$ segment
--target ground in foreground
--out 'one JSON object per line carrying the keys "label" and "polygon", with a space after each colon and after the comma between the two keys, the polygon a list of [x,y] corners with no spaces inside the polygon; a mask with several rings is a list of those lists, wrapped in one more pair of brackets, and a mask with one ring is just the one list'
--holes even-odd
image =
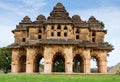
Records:
{"label": "ground in foreground", "polygon": [[43,75],[37,74],[0,74],[0,82],[120,82],[120,75],[66,75],[68,74],[62,75],[47,75],[41,74]]}

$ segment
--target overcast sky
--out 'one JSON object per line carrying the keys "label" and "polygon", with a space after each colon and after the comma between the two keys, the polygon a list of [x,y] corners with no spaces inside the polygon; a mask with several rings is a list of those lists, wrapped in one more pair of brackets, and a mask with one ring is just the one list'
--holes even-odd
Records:
{"label": "overcast sky", "polygon": [[0,47],[3,47],[14,42],[14,37],[12,33],[11,34],[11,30],[15,29],[17,24],[22,20],[25,15],[26,17],[26,15],[30,17],[32,21],[36,20],[36,17],[40,14],[42,14],[48,17],[50,12],[51,12],[53,8],[56,4],[56,3],[60,2],[65,6],[67,11],[69,12],[70,16],[72,16],[75,14],[81,15],[80,16],[82,20],[88,20],[90,16],[93,16],[97,18],[97,20],[103,21],[105,25],[105,29],[109,30],[108,31],[107,35],[105,37],[105,41],[109,42],[109,43],[113,44],[113,45],[115,49],[110,54],[109,52],[110,56],[108,58],[108,66],[116,65],[116,64],[120,62],[120,25],[120,0],[0,0]]}

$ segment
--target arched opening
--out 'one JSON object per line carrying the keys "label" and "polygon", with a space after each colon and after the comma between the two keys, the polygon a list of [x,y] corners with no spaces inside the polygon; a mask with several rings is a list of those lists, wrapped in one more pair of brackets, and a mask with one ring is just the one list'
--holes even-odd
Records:
{"label": "arched opening", "polygon": [[80,33],[78,28],[76,31],[76,34],[79,34]]}
{"label": "arched opening", "polygon": [[39,29],[38,33],[42,33],[41,29]]}
{"label": "arched opening", "polygon": [[64,36],[65,37],[67,37],[67,33],[65,31]]}
{"label": "arched opening", "polygon": [[52,25],[51,29],[54,29],[54,26]]}
{"label": "arched opening", "polygon": [[62,26],[58,25],[57,29],[61,29],[61,27]]}
{"label": "arched opening", "polygon": [[73,72],[79,73],[83,73],[84,71],[84,61],[82,56],[79,55],[81,54],[76,54],[73,60]]}
{"label": "arched opening", "polygon": [[67,30],[67,26],[66,27],[65,25],[64,30]]}
{"label": "arched opening", "polygon": [[99,73],[99,60],[96,56],[92,56],[91,59],[91,73]]}
{"label": "arched opening", "polygon": [[65,72],[65,60],[64,56],[60,53],[56,53],[54,57],[53,58],[53,65],[52,72]]}
{"label": "arched opening", "polygon": [[93,31],[92,36],[96,36],[96,33],[94,32]]}
{"label": "arched opening", "polygon": [[34,64],[34,72],[43,72],[44,70],[44,61],[43,63],[44,59],[43,56],[40,54],[39,54],[35,57]]}
{"label": "arched opening", "polygon": [[76,35],[76,39],[79,39],[79,35]]}
{"label": "arched opening", "polygon": [[26,56],[24,55],[20,57],[19,62],[19,72],[26,72]]}
{"label": "arched opening", "polygon": [[38,39],[41,39],[43,37],[40,35],[38,35]]}
{"label": "arched opening", "polygon": [[52,38],[54,36],[54,32],[52,32],[51,34]]}

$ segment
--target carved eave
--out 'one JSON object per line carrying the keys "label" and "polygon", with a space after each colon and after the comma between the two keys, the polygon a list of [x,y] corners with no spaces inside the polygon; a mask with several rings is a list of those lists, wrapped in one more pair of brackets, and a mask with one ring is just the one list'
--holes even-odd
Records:
{"label": "carved eave", "polygon": [[17,49],[22,47],[17,43],[13,43],[13,44],[7,46],[6,48],[9,49]]}
{"label": "carved eave", "polygon": [[14,49],[28,47],[39,47],[43,45],[73,45],[77,47],[78,48],[92,48],[94,50],[101,50],[109,52],[115,49],[111,46],[109,45],[108,45],[105,43],[97,43],[86,41],[83,42],[70,39],[68,40],[66,40],[62,39],[64,40],[60,40],[54,39],[55,40],[51,39],[52,40],[48,39],[48,40],[45,39],[43,40],[32,41],[19,43],[14,43],[8,46],[7,45],[7,49]]}
{"label": "carved eave", "polygon": [[93,50],[103,50],[104,52],[104,50],[108,52],[110,52],[115,49],[111,46],[105,43],[96,43],[96,47],[93,48]]}
{"label": "carved eave", "polygon": [[73,24],[72,21],[68,20],[48,20],[47,19],[46,24]]}
{"label": "carved eave", "polygon": [[28,30],[25,28],[22,29],[18,29],[12,30],[13,34],[15,32],[26,31]]}
{"label": "carved eave", "polygon": [[90,31],[95,32],[105,32],[103,33],[107,34],[107,30],[99,29],[95,29],[97,30],[90,29]]}

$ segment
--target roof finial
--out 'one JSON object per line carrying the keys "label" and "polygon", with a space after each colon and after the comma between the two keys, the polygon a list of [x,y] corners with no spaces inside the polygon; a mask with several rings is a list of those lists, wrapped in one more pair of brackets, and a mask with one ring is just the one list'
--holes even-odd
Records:
{"label": "roof finial", "polygon": [[58,2],[55,7],[58,8],[63,8],[64,7],[62,3]]}

